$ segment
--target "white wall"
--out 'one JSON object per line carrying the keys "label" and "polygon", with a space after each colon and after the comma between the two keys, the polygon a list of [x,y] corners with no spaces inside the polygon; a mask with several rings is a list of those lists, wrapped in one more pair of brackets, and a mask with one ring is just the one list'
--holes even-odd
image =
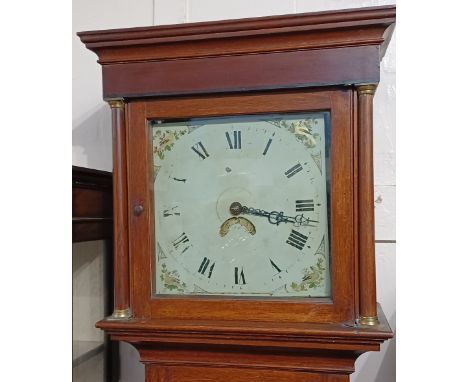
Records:
{"label": "white wall", "polygon": [[136,1],[124,0],[73,0],[73,7],[72,46],[73,62],[72,78],[73,82],[73,135],[73,164],[86,167],[110,171],[112,170],[110,115],[109,107],[102,101],[101,70],[100,65],[96,63],[98,57],[92,52],[87,50],[76,35],[78,31],[116,28],[133,27],[153,24],[153,0],[140,0]]}
{"label": "white wall", "polygon": [[[86,49],[76,35],[78,31],[142,26],[153,24],[153,0],[140,0],[136,1],[126,0],[73,0],[73,7],[72,46],[73,62],[73,130],[72,134],[73,144],[73,164],[80,166],[112,171],[111,118],[109,106],[102,99],[101,68],[94,53]],[[134,348],[123,342],[120,346],[120,355],[122,360],[121,381],[144,381],[144,370],[140,363],[138,354]],[[89,246],[98,246],[98,242],[90,242]]]}
{"label": "white wall", "polygon": [[[75,0],[73,6],[73,31],[100,29],[167,24],[305,12],[393,4],[394,0],[241,0],[234,1],[206,0],[99,0]],[[395,70],[396,66],[395,49],[395,36],[393,36],[381,66],[381,81],[375,97],[374,140],[376,233],[377,297],[393,329],[395,330],[395,185]],[[101,97],[101,87],[100,68],[93,53],[85,49],[76,36],[73,36],[73,164],[107,170],[111,170],[110,112]],[[366,354],[358,359],[355,372],[351,378],[352,382],[395,382],[395,338],[382,346],[381,352]],[[132,348],[122,347],[122,370],[121,381],[144,381],[142,367],[137,364],[137,355]]]}
{"label": "white wall", "polygon": [[[102,342],[104,338],[103,332],[95,327],[95,323],[101,319],[105,313],[106,296],[105,285],[105,265],[106,245],[104,241],[91,241],[87,242],[74,243],[72,250],[73,288],[73,342],[75,348],[75,341],[79,342],[84,341]],[[104,374],[104,359],[102,353],[100,353],[77,366],[73,367],[73,382],[86,382],[103,379]]]}

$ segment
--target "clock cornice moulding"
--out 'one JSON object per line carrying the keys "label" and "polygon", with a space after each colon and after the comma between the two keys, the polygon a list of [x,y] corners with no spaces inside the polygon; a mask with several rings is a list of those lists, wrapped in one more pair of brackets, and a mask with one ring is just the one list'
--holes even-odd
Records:
{"label": "clock cornice moulding", "polygon": [[243,19],[131,28],[97,31],[89,31],[77,33],[81,40],[87,47],[98,55],[100,64],[106,64],[175,59],[197,57],[208,57],[279,52],[294,50],[304,50],[373,45],[380,46],[380,58],[384,55],[388,38],[392,32],[396,18],[396,6],[387,6],[264,17]]}
{"label": "clock cornice moulding", "polygon": [[96,53],[102,66],[103,99],[122,99],[126,102],[134,98],[206,94],[212,94],[321,87],[378,84],[380,77],[380,60],[390,39],[395,24],[396,10],[395,6],[368,8],[234,20],[163,26],[84,32],[77,33],[86,47]]}

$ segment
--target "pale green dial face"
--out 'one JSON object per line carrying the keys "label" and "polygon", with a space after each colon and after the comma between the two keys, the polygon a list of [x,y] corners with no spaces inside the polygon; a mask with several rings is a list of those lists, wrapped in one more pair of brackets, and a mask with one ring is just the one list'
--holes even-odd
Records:
{"label": "pale green dial face", "polygon": [[155,269],[153,288],[155,294],[176,294],[180,295],[207,294],[238,296],[303,296],[326,297],[330,295],[329,245],[327,205],[327,150],[328,112],[308,114],[290,114],[196,120],[180,122],[152,121],[155,181]]}

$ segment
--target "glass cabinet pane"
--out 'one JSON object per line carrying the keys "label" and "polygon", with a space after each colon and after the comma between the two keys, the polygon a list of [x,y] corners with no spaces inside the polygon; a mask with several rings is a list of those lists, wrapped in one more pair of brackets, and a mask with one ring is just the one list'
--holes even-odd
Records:
{"label": "glass cabinet pane", "polygon": [[284,114],[198,119],[179,121],[151,121],[153,144],[155,216],[155,265],[153,289],[155,295],[205,295],[297,297],[330,297],[329,212],[329,158],[330,112],[315,112],[306,114]]}

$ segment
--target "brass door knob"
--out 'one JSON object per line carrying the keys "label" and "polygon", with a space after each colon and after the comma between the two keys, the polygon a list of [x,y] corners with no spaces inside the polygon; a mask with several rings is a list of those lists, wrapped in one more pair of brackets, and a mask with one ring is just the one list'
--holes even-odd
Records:
{"label": "brass door knob", "polygon": [[135,216],[138,216],[142,214],[144,210],[144,208],[142,204],[139,204],[134,206],[133,211]]}

